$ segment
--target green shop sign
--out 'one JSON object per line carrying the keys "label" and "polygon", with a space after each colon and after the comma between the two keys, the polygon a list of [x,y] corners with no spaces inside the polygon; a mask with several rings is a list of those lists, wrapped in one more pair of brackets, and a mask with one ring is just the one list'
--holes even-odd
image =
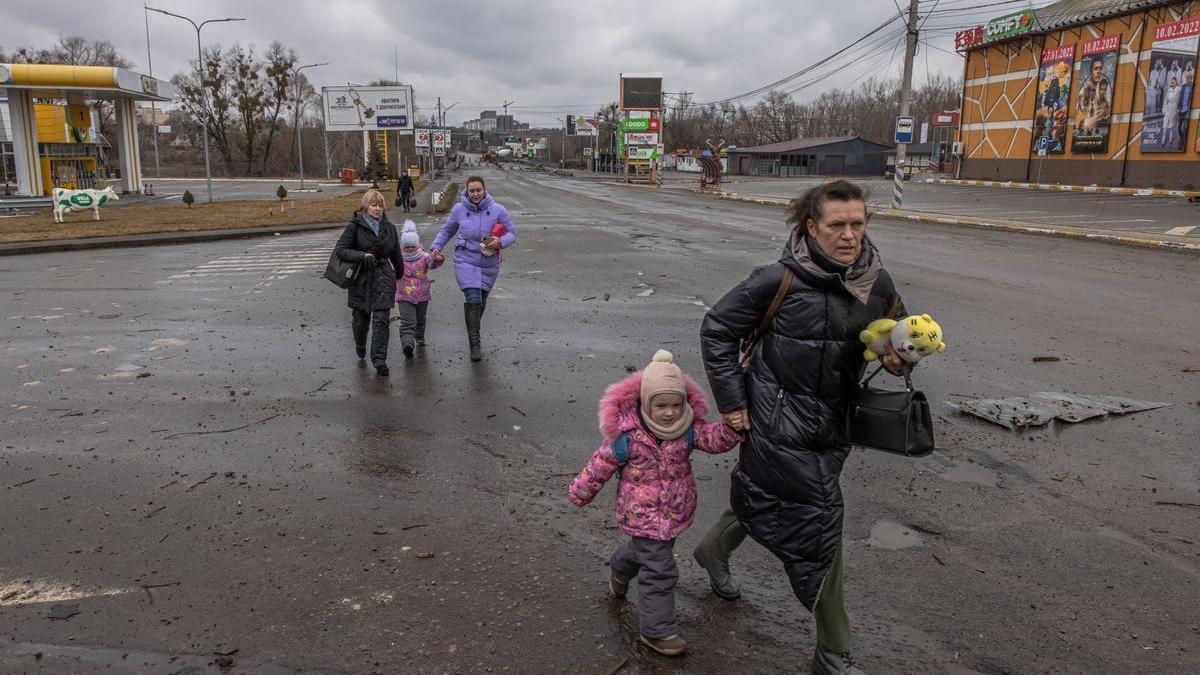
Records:
{"label": "green shop sign", "polygon": [[991,19],[985,24],[984,31],[985,40],[990,42],[1005,39],[1017,35],[1029,32],[1033,28],[1034,22],[1033,10],[1028,9]]}
{"label": "green shop sign", "polygon": [[648,131],[650,119],[647,116],[642,118],[627,118],[622,121],[622,131],[629,132],[641,132]]}

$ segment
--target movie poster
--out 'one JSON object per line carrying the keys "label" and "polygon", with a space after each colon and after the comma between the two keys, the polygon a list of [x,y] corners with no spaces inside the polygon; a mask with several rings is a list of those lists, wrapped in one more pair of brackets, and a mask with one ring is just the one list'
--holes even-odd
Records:
{"label": "movie poster", "polygon": [[1071,149],[1073,153],[1102,153],[1107,151],[1115,80],[1117,69],[1121,35],[1112,35],[1085,42],[1081,46],[1080,81],[1076,91],[1076,96]]}
{"label": "movie poster", "polygon": [[1157,26],[1154,31],[1150,57],[1150,69],[1145,82],[1145,100],[1140,148],[1144,152],[1181,152],[1185,150],[1191,101],[1193,97],[1197,51],[1200,46],[1200,18],[1193,18]]}
{"label": "movie poster", "polygon": [[1038,154],[1062,154],[1065,150],[1068,105],[1070,97],[1071,79],[1075,45],[1068,45],[1043,50],[1038,79],[1038,86],[1033,129],[1033,151]]}

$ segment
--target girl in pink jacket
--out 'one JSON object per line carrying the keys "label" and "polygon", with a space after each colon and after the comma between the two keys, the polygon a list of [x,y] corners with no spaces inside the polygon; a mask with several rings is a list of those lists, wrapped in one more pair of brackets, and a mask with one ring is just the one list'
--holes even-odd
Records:
{"label": "girl in pink jacket", "polygon": [[428,272],[439,267],[441,263],[422,249],[415,223],[410,220],[405,220],[400,237],[401,253],[404,269],[397,274],[395,298],[400,322],[399,334],[406,359],[413,359],[415,346],[424,346],[428,303],[431,299],[431,283]]}
{"label": "girl in pink jacket", "polygon": [[626,595],[630,582],[637,577],[640,640],[659,653],[672,656],[684,653],[687,644],[679,635],[674,609],[674,589],[679,576],[673,557],[674,540],[692,524],[697,500],[696,484],[689,461],[692,447],[710,454],[726,453],[742,440],[737,432],[724,424],[704,421],[708,406],[701,388],[674,363],[671,353],[660,349],[646,368],[608,387],[599,405],[600,428],[604,441],[569,487],[569,499],[580,508],[590,502],[614,473],[620,472],[616,502],[617,527],[632,538],[618,547],[610,560],[610,590],[620,599]]}

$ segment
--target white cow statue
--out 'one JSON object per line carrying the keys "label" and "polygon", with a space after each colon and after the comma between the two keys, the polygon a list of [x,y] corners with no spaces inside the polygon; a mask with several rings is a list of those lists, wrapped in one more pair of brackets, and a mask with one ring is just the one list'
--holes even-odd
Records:
{"label": "white cow statue", "polygon": [[106,186],[103,190],[88,189],[82,190],[75,190],[56,188],[52,192],[54,221],[59,223],[64,222],[64,214],[68,211],[77,212],[86,210],[90,208],[94,211],[94,220],[100,220],[99,207],[110,201],[116,201],[120,198],[110,186]]}

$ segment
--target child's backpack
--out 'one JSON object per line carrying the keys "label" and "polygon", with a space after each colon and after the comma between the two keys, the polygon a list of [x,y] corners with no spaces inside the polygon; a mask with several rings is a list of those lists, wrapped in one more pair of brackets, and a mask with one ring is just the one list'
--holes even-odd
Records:
{"label": "child's backpack", "polygon": [[[628,462],[629,452],[629,446],[628,431],[619,435],[611,442],[610,446],[618,465],[618,472]],[[684,433],[684,437],[686,441],[689,455],[690,455],[694,448],[694,424],[688,426]]]}

